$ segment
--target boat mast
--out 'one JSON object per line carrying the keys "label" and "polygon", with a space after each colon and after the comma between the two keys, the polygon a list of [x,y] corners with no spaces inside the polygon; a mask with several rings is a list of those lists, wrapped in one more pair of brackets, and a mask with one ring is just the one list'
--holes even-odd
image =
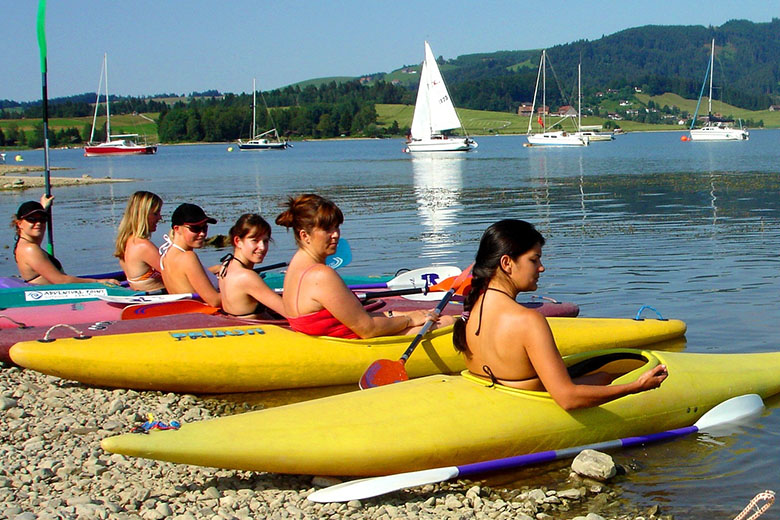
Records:
{"label": "boat mast", "polygon": [[534,117],[536,110],[536,103],[538,91],[540,75],[541,75],[544,62],[544,50],[540,59],[540,63],[537,75],[532,105],[532,109],[531,114],[529,118],[529,122],[527,132],[530,135],[532,132],[533,115]]}
{"label": "boat mast", "polygon": [[101,66],[101,71],[98,89],[96,98],[95,109],[93,116],[93,120],[90,138],[89,143],[94,143],[94,135],[96,123],[96,120],[99,108],[99,101],[103,82],[103,78],[105,71],[105,62],[106,58],[104,53],[104,64],[102,68]]}
{"label": "boat mast", "polygon": [[105,79],[106,109],[107,122],[106,123],[106,142],[111,141],[110,122],[109,99],[108,77],[107,66],[107,54],[104,53],[104,59]]}
{"label": "boat mast", "polygon": [[253,106],[252,104],[253,112],[253,119],[252,128],[251,139],[254,139],[256,134],[256,78],[253,78]]}
{"label": "boat mast", "polygon": [[714,39],[713,37],[711,51],[710,76],[709,94],[708,105],[708,112],[711,117],[712,113],[712,95],[714,68]]}
{"label": "boat mast", "polygon": [[543,92],[542,115],[542,120],[543,132],[547,131],[546,122],[546,113],[547,115],[546,104],[546,48],[542,55],[542,74]]}
{"label": "boat mast", "polygon": [[578,125],[578,131],[581,131],[581,63],[578,63],[578,122],[577,127]]}

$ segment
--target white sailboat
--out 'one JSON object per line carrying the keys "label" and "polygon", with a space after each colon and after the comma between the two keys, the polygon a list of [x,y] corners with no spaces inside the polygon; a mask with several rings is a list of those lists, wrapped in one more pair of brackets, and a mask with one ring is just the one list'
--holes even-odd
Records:
{"label": "white sailboat", "polygon": [[[279,135],[275,126],[269,130],[256,135],[256,79],[253,79],[253,109],[252,138],[247,141],[238,140],[237,145],[240,150],[283,150],[290,146],[286,140],[282,140]],[[270,112],[264,100],[265,107],[270,119]]]}
{"label": "white sailboat", "polygon": [[715,117],[712,112],[712,106],[713,72],[715,43],[713,38],[711,46],[711,59],[705,77],[705,83],[708,75],[709,79],[708,117],[706,122],[702,128],[694,129],[704,89],[704,83],[701,91],[694,116],[691,124],[690,133],[690,140],[695,141],[740,141],[749,139],[749,132],[742,127],[740,119],[740,128],[734,128],[732,120],[727,120]]}
{"label": "white sailboat", "polygon": [[586,127],[582,125],[582,111],[581,78],[581,62],[578,66],[578,115],[577,126],[578,130],[575,133],[576,136],[587,138],[589,142],[610,141],[615,138],[612,134],[599,133],[599,130],[603,127],[595,125]]}
{"label": "white sailboat", "polygon": [[[532,114],[530,118],[527,133],[527,145],[534,146],[587,146],[589,143],[589,138],[584,135],[576,135],[577,128],[574,133],[562,130],[558,131],[544,131],[547,127],[546,121],[547,117],[546,90],[546,50],[542,51],[532,107]],[[533,116],[536,112],[536,102],[540,84],[540,79],[542,87],[542,112],[537,121],[543,132],[534,133],[532,127],[534,120]],[[553,126],[570,117],[571,116],[563,116],[560,120],[553,124]]]}
{"label": "white sailboat", "polygon": [[[155,154],[158,146],[154,145],[138,144],[134,140],[139,134],[111,134],[108,85],[107,60],[107,54],[104,54],[103,66],[101,70],[101,75],[98,89],[91,133],[89,142],[84,148],[84,156],[90,157],[95,156],[140,155],[148,155]],[[106,130],[106,141],[101,143],[93,143],[98,111],[100,106],[101,89],[104,75],[105,77]]]}
{"label": "white sailboat", "polygon": [[[406,152],[449,152],[470,151],[479,145],[468,136],[457,114],[430,46],[426,40],[425,45],[425,56],[420,75],[420,80],[411,129],[411,134],[407,142]],[[459,128],[463,131],[465,137],[448,135],[444,132]]]}

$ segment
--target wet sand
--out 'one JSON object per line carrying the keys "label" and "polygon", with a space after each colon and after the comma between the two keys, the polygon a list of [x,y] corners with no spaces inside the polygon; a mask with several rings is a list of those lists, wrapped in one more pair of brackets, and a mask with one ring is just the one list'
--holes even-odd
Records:
{"label": "wet sand", "polygon": [[[16,190],[20,190],[43,187],[45,183],[43,175],[44,168],[41,166],[31,166],[16,164],[0,164],[0,191]],[[80,177],[68,177],[50,176],[50,182],[53,187],[120,182],[131,182],[133,179],[94,178],[88,175],[84,175]],[[71,170],[68,168],[64,168],[52,167],[51,172],[66,170]]]}

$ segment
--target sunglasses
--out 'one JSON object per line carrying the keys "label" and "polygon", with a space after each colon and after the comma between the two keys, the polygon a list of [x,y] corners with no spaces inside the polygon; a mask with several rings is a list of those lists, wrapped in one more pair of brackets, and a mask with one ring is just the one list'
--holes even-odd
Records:
{"label": "sunglasses", "polygon": [[43,223],[47,222],[47,220],[46,216],[38,215],[32,215],[30,216],[24,217],[23,221],[24,220],[30,223]]}
{"label": "sunglasses", "polygon": [[208,224],[203,224],[199,225],[185,225],[185,227],[195,234],[203,233],[207,233],[208,229]]}

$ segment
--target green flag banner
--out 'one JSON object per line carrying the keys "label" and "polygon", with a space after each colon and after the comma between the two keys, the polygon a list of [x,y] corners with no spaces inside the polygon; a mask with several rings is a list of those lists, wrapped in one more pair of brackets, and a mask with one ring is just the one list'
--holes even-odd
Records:
{"label": "green flag banner", "polygon": [[42,74],[46,74],[47,70],[47,49],[45,27],[46,4],[46,0],[39,0],[37,19],[37,36],[40,53],[41,69]]}

